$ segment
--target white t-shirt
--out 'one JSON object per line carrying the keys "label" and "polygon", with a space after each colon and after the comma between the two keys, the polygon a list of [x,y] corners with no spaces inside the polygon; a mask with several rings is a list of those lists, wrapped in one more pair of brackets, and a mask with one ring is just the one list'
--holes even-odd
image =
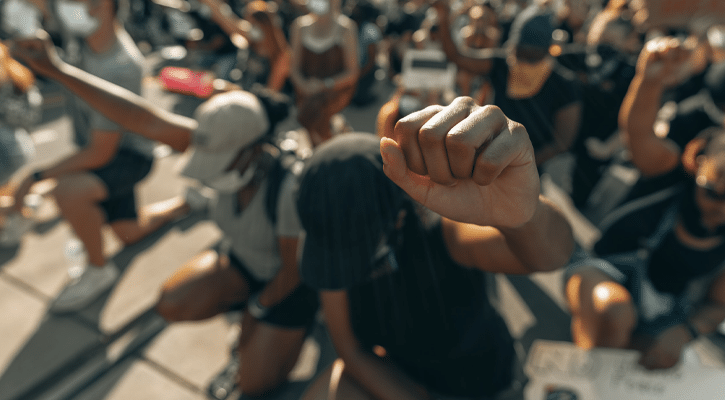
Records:
{"label": "white t-shirt", "polygon": [[281,184],[279,194],[277,206],[277,223],[274,227],[267,216],[265,201],[268,181],[264,181],[249,204],[241,213],[237,214],[237,193],[220,193],[216,202],[211,208],[211,219],[216,222],[224,235],[224,239],[229,241],[233,255],[243,262],[251,274],[256,278],[262,281],[267,281],[273,278],[281,267],[281,259],[278,246],[278,237],[298,237],[302,229],[297,213],[293,193],[295,182],[295,176],[290,172]]}

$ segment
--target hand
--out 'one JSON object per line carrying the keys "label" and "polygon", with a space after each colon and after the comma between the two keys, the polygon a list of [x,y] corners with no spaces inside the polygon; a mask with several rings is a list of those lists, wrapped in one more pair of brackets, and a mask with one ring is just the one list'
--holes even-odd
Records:
{"label": "hand", "polygon": [[33,70],[37,73],[50,77],[58,71],[63,62],[58,55],[48,33],[42,30],[37,32],[35,38],[19,39],[12,41],[10,45],[12,56],[16,59],[25,63]]}
{"label": "hand", "polygon": [[680,40],[670,37],[662,37],[653,39],[646,43],[639,56],[636,68],[638,73],[648,80],[661,82],[666,86],[670,86],[676,83],[680,80],[686,66],[692,54],[692,49],[685,46]]}
{"label": "hand", "polygon": [[692,339],[686,328],[682,325],[676,325],[666,330],[655,338],[654,342],[648,349],[644,351],[640,359],[639,363],[647,369],[659,369],[670,368],[676,365],[680,359],[683,348]]}
{"label": "hand", "polygon": [[391,138],[382,138],[381,149],[386,175],[418,202],[447,218],[461,222],[498,227],[519,227],[531,219],[537,206],[540,189],[540,183],[531,143],[526,130],[522,125],[507,118],[500,109],[494,106],[479,107],[470,97],[459,97],[446,107],[432,106],[408,116],[398,122]]}
{"label": "hand", "polygon": [[35,181],[34,177],[31,175],[29,175],[24,178],[16,188],[14,195],[14,211],[21,212],[24,205],[25,204],[24,199],[29,192]]}

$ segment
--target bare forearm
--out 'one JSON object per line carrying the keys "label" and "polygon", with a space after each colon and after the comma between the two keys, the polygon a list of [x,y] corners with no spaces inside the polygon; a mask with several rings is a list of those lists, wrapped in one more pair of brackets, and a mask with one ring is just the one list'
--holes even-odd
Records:
{"label": "bare forearm", "polygon": [[[178,151],[184,151],[191,142],[191,132],[196,126],[196,122],[189,118],[170,113],[154,105],[150,102],[130,91],[94,76],[68,64],[63,64],[58,68],[58,72],[50,76],[66,87],[76,95],[84,100],[102,114],[126,130],[137,133],[150,139],[159,141],[168,144]],[[187,131],[185,135],[180,131]]]}
{"label": "bare forearm", "polygon": [[356,351],[351,355],[342,355],[342,358],[345,362],[345,369],[350,375],[356,381],[377,400],[420,400],[431,399],[425,389],[416,383],[405,374],[393,365],[385,362],[372,353],[360,351]]}
{"label": "bare forearm", "polygon": [[524,266],[532,272],[541,271],[550,271],[563,266],[569,259],[573,250],[574,242],[571,226],[557,207],[542,195],[540,195],[537,208],[531,220],[519,228],[497,228],[504,236],[508,246]]}
{"label": "bare forearm", "polygon": [[657,140],[653,127],[660,107],[660,103],[663,91],[663,85],[658,82],[645,80],[643,77],[638,75],[633,80],[622,104],[619,117],[619,123],[623,140],[629,147],[632,152],[633,157],[639,156],[642,152],[646,152],[647,148],[646,144],[650,141]]}

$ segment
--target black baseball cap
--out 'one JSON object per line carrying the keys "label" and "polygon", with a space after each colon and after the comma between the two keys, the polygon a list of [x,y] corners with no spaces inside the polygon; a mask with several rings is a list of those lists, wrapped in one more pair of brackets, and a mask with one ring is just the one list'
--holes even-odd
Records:
{"label": "black baseball cap", "polygon": [[510,29],[508,44],[515,47],[523,47],[539,49],[547,52],[552,43],[552,36],[554,29],[552,20],[553,16],[550,12],[536,5],[531,5],[522,11],[514,20]]}
{"label": "black baseball cap", "polygon": [[302,279],[305,283],[317,289],[337,290],[347,288],[368,280],[375,267],[376,254],[386,246],[387,234],[391,231],[406,194],[384,174],[379,138],[371,133],[347,133],[331,139],[319,146],[308,160],[302,173],[297,193],[297,208],[300,220],[305,231],[304,247],[300,267]]}

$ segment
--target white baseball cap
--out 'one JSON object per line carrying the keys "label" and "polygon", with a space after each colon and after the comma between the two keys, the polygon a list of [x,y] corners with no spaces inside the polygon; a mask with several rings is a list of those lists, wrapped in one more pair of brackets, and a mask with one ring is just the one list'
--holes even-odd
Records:
{"label": "white baseball cap", "polygon": [[241,90],[237,90],[214,96],[198,107],[194,115],[199,127],[192,133],[192,147],[187,157],[182,158],[181,172],[184,176],[200,180],[210,179],[223,173],[229,166],[241,150],[255,143],[264,136],[269,128],[269,121],[263,106],[257,97],[251,93]]}

